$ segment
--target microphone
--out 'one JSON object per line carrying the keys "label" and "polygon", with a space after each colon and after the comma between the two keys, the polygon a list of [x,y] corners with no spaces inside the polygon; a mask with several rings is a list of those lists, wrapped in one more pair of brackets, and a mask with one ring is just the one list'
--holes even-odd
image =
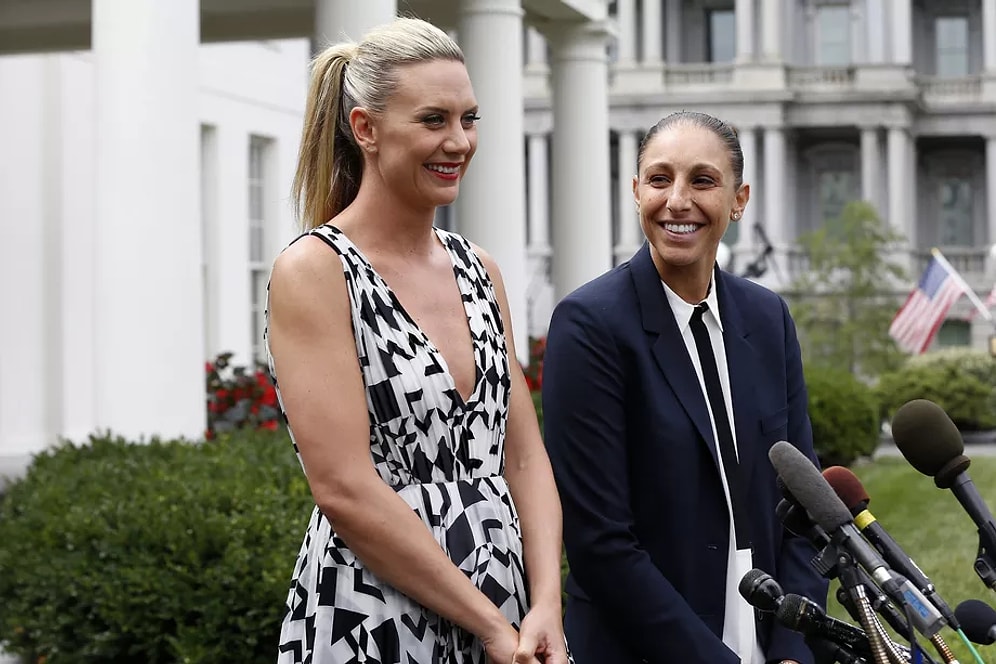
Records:
{"label": "microphone", "polygon": [[996,642],[996,610],[984,602],[974,599],[970,599],[962,602],[956,607],[955,612],[962,624],[964,634],[973,642],[982,645],[989,645]]}
{"label": "microphone", "polygon": [[960,628],[959,622],[950,607],[937,593],[931,581],[867,509],[871,499],[860,481],[850,469],[840,466],[832,466],[823,471],[823,477],[850,511],[854,518],[854,522],[865,537],[882,555],[890,567],[906,577],[925,595],[938,610],[952,629],[956,631]]}
{"label": "microphone", "polygon": [[747,602],[761,611],[770,612],[775,612],[782,601],[784,593],[779,584],[767,573],[762,570],[755,568],[745,574],[738,585],[738,591]]}
{"label": "microphone", "polygon": [[929,400],[917,399],[904,404],[895,413],[892,424],[892,431],[895,443],[909,463],[922,474],[933,477],[937,488],[950,489],[978,528],[979,548],[974,567],[978,576],[990,588],[996,591],[996,523],[990,510],[983,500],[967,472],[971,460],[963,454],[964,446],[960,433],[945,411]]}
{"label": "microphone", "polygon": [[783,626],[808,636],[823,639],[842,646],[860,655],[871,656],[871,649],[865,632],[859,628],[827,615],[815,602],[799,595],[790,593],[784,595],[776,611],[776,617]]}
{"label": "microphone", "polygon": [[[831,543],[831,539],[821,527],[813,523],[803,509],[790,498],[783,498],[776,507],[776,514],[786,529],[797,536],[806,537],[816,549],[823,552],[811,563],[824,578],[832,579],[840,575],[835,562],[826,561],[824,549]],[[855,566],[859,583],[864,587],[873,610],[886,620],[891,628],[902,638],[910,640],[911,636],[905,619],[895,608],[863,568]],[[855,621],[859,619],[857,610],[849,596],[841,586],[836,593],[836,598]]]}
{"label": "microphone", "polygon": [[868,571],[888,597],[897,604],[909,608],[912,621],[920,632],[928,637],[934,636],[945,624],[944,618],[908,580],[889,569],[879,553],[865,541],[854,524],[850,513],[827,483],[812,461],[789,443],[781,441],[774,444],[769,451],[769,459],[789,490],[817,524],[826,531],[834,543],[847,549],[856,560]]}

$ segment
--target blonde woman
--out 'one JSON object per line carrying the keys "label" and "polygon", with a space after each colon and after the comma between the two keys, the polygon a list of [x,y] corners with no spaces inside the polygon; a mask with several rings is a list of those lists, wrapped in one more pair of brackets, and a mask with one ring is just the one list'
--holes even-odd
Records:
{"label": "blonde woman", "polygon": [[501,273],[489,255],[460,236],[433,228],[435,207],[452,203],[477,147],[478,107],[459,47],[441,30],[416,19],[401,19],[369,32],[358,44],[335,44],[314,60],[295,190],[306,231],[277,258],[269,287],[267,342],[271,372],[316,504],[295,568],[281,635],[279,663],[334,664],[350,662],[564,664],[568,659],[561,621],[560,589],[561,510],[530,398],[515,354]]}

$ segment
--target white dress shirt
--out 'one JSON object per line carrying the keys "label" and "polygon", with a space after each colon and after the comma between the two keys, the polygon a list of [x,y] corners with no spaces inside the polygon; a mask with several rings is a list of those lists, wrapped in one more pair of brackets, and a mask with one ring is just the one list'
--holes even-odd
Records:
{"label": "white dress shirt", "polygon": [[[728,561],[727,565],[723,641],[740,659],[743,664],[765,664],[766,660],[760,648],[756,632],[753,607],[739,594],[738,585],[743,576],[754,567],[750,549],[737,550],[729,488],[722,464],[721,452],[717,443],[716,451],[719,462],[718,470],[730,512],[730,527]],[[709,306],[702,319],[709,333],[716,362],[735,449],[737,444],[728,367],[726,357],[721,314],[714,284],[711,284],[704,302]],[[707,394],[701,365],[690,325],[695,306],[684,301],[666,284],[661,281],[694,368],[709,414],[714,441],[718,441],[714,416]]]}

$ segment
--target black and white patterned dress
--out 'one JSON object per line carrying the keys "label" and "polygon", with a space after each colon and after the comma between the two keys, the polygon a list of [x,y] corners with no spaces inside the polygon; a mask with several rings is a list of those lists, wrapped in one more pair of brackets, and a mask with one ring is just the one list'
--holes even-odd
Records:
{"label": "black and white patterned dress", "polygon": [[[355,341],[364,380],[370,421],[370,451],[378,473],[416,512],[451,559],[517,628],[528,608],[519,522],[503,473],[504,446],[510,382],[502,319],[488,274],[465,238],[438,229],[436,233],[450,255],[471,331],[476,365],[476,382],[472,395],[464,403],[442,356],[399,303],[393,292],[352,242],[339,230],[327,224],[310,232],[330,246],[341,259],[349,295]],[[280,639],[278,664],[302,663],[321,664],[484,664],[482,643],[465,631],[424,608],[376,577],[355,557],[316,506],[313,512],[295,567]]]}

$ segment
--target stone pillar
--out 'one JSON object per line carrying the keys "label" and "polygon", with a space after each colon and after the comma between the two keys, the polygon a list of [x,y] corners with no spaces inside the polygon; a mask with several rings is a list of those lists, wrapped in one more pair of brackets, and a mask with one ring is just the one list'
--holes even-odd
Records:
{"label": "stone pillar", "polygon": [[632,64],[636,59],[636,0],[617,0],[617,15],[616,19],[618,28],[618,62],[625,64]]}
{"label": "stone pillar", "polygon": [[907,239],[910,246],[916,247],[915,228],[912,222],[913,194],[916,190],[909,181],[910,163],[912,157],[911,140],[906,127],[889,127],[887,131],[887,145],[888,161],[887,166],[888,188],[888,220],[893,229]]}
{"label": "stone pillar", "polygon": [[524,130],[522,41],[523,35],[521,0],[460,0],[458,33],[475,93],[486,118],[478,128],[479,147],[456,202],[461,233],[491,254],[501,269],[512,317],[516,350],[521,362],[528,359],[526,296],[526,224]]}
{"label": "stone pillar", "polygon": [[991,74],[996,74],[996,3],[991,0],[983,0],[982,3],[984,59],[984,71]]}
{"label": "stone pillar", "polygon": [[761,59],[765,62],[780,62],[783,58],[783,13],[784,9],[783,0],[761,0],[762,22]]}
{"label": "stone pillar", "polygon": [[546,68],[547,64],[547,50],[546,41],[542,34],[534,28],[531,27],[526,29],[526,66],[531,69],[538,68]]}
{"label": "stone pillar", "polygon": [[666,52],[665,59],[668,63],[674,64],[678,64],[682,62],[683,38],[682,11],[680,2],[665,2],[665,11]]}
{"label": "stone pillar", "polygon": [[204,345],[201,270],[201,239],[199,204],[199,125],[197,107],[198,92],[199,0],[93,0],[92,14],[96,101],[95,206],[95,360],[94,389],[97,426],[132,439],[148,436],[199,438],[205,427]]}
{"label": "stone pillar", "polygon": [[763,193],[758,186],[757,176],[758,168],[757,131],[752,127],[738,128],[738,134],[744,159],[743,182],[751,186],[751,197],[738,224],[740,225],[737,245],[733,247],[736,258],[735,264],[739,273],[745,259],[749,260],[756,246],[754,239],[754,229],[757,219],[757,211],[762,204]]}
{"label": "stone pillar", "polygon": [[[987,226],[987,237],[986,244],[991,247],[996,244],[996,136],[988,136],[986,140],[986,196]],[[992,262],[994,256],[990,253],[987,259]]]}
{"label": "stone pillar", "polygon": [[754,59],[755,22],[754,17],[755,5],[754,0],[735,0],[736,59],[738,63],[749,62]]}
{"label": "stone pillar", "polygon": [[764,199],[762,224],[771,243],[778,249],[784,249],[788,243],[787,212],[786,164],[787,152],[784,129],[780,127],[769,127],[764,129]]}
{"label": "stone pillar", "polygon": [[610,268],[612,255],[611,238],[608,99],[605,45],[608,33],[604,24],[596,22],[561,24],[551,34],[553,50],[553,230],[553,282],[557,299]]}
{"label": "stone pillar", "polygon": [[397,0],[364,0],[360,2],[344,2],[340,0],[315,0],[315,21],[312,45],[315,53],[331,44],[344,40],[359,41],[367,31],[376,26],[392,21],[397,14]]}
{"label": "stone pillar", "polygon": [[643,45],[642,62],[649,65],[659,65],[662,60],[662,0],[642,0],[642,39]]}
{"label": "stone pillar", "polygon": [[887,22],[884,4],[887,0],[866,0],[865,10],[863,17],[865,28],[865,46],[868,64],[882,64],[886,62],[885,50]]}
{"label": "stone pillar", "polygon": [[550,227],[549,137],[545,134],[531,134],[528,140],[528,210],[529,242],[527,251],[529,280],[527,284],[526,295],[528,303],[528,329],[530,336],[543,336],[548,328],[549,320],[554,305],[552,284],[550,280],[549,263],[551,258]]}
{"label": "stone pillar", "polygon": [[879,215],[882,215],[881,204],[881,165],[879,141],[879,127],[862,127],[860,135],[861,165],[861,193],[862,199],[874,206]]}
{"label": "stone pillar", "polygon": [[636,211],[632,185],[633,178],[636,174],[636,165],[638,146],[638,138],[635,132],[627,130],[618,131],[617,170],[618,174],[617,213],[618,232],[615,250],[615,263],[617,264],[628,259],[639,247],[642,242],[642,233],[639,222],[639,216]]}
{"label": "stone pillar", "polygon": [[912,62],[912,0],[891,0],[892,13],[890,27],[893,48],[892,53],[892,62],[899,65],[910,66]]}

